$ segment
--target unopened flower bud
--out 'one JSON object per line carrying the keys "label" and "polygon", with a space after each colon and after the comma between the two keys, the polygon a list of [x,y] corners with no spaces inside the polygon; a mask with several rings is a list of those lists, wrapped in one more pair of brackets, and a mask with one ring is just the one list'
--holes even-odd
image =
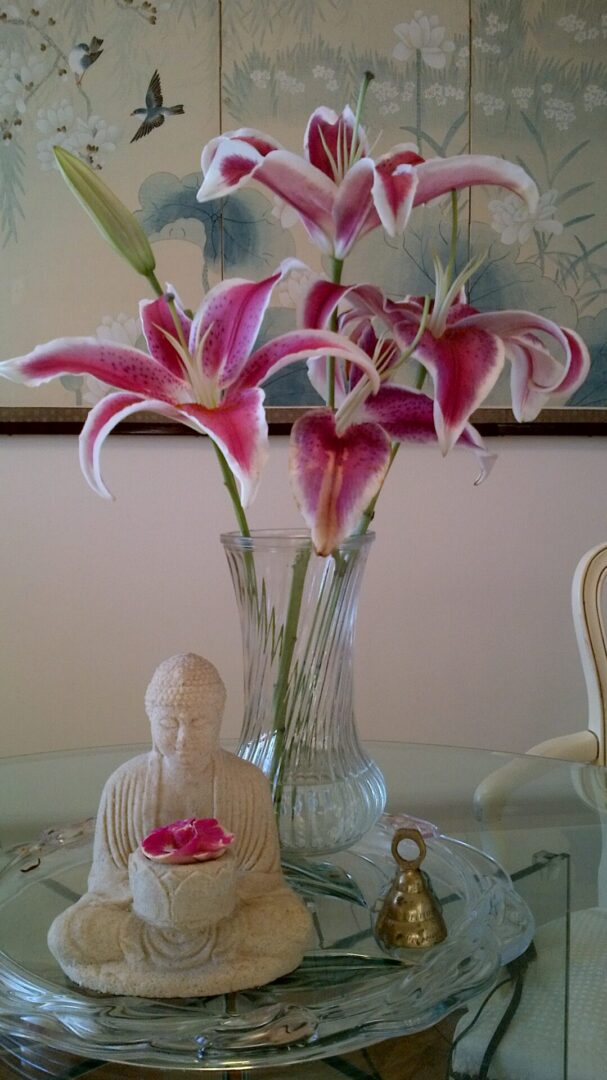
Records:
{"label": "unopened flower bud", "polygon": [[147,236],[137,219],[117,197],[95,171],[79,158],[63,148],[56,145],[53,149],[60,170],[68,186],[76,196],[103,235],[119,254],[123,256],[136,271],[145,277],[151,275],[155,267],[155,258]]}

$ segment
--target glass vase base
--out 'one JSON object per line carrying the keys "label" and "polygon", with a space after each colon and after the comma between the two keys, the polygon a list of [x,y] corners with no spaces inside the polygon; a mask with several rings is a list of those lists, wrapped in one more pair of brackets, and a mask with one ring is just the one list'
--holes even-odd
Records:
{"label": "glass vase base", "polygon": [[84,890],[92,854],[92,823],[52,831],[53,843],[32,845],[0,873],[0,1039],[23,1045],[44,1044],[52,1057],[62,1052],[95,1060],[205,1072],[294,1065],[347,1052],[388,1038],[425,1029],[495,983],[500,968],[528,948],[534,929],[532,915],[498,864],[475,848],[425,828],[427,851],[424,867],[442,904],[448,931],[447,941],[429,950],[409,950],[398,958],[384,950],[375,938],[374,926],[382,896],[393,879],[395,865],[390,852],[391,836],[406,820],[385,815],[355,846],[326,860],[293,857],[285,860],[285,872],[312,912],[316,938],[299,968],[284,978],[256,990],[208,998],[157,1000],[96,994],[77,987],[62,973],[47,948],[46,937],[51,920]]}

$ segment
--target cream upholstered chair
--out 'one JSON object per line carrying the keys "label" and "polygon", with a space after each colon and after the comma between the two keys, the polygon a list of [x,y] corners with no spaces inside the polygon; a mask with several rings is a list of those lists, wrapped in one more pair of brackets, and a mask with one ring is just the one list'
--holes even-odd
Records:
{"label": "cream upholstered chair", "polygon": [[[577,565],[572,584],[572,607],[576,636],[586,682],[588,702],[588,725],[585,730],[541,742],[528,752],[532,757],[517,759],[486,777],[475,792],[475,812],[482,825],[487,848],[500,861],[512,865],[513,839],[507,828],[507,806],[515,791],[550,769],[549,758],[558,758],[587,764],[572,776],[577,795],[595,812],[603,823],[602,855],[597,884],[598,907],[573,912],[568,923],[565,916],[538,928],[535,939],[535,956],[517,985],[505,983],[487,1002],[477,999],[469,1004],[467,1015],[459,1023],[454,1045],[451,1076],[474,1080],[554,1080],[563,1076],[563,1047],[557,1034],[564,1010],[557,996],[562,985],[562,950],[567,940],[569,949],[567,1080],[597,1080],[607,1077],[607,1027],[604,1021],[607,1010],[607,782],[603,772],[590,766],[607,764],[607,638],[603,608],[607,603],[607,541],[588,551]],[[505,1031],[487,1055],[487,1046],[500,1023]],[[588,1022],[594,1017],[595,1038],[588,1039]],[[469,1023],[479,1009],[483,1012],[475,1024]],[[521,998],[512,1009],[513,997],[519,993]]]}

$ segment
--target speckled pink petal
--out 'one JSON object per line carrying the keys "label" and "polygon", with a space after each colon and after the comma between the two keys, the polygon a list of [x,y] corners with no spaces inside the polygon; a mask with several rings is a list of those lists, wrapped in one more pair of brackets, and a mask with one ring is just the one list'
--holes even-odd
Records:
{"label": "speckled pink petal", "polygon": [[187,384],[172,373],[161,363],[137,349],[94,338],[62,338],[36,347],[30,354],[0,363],[0,375],[17,382],[39,385],[59,376],[69,374],[90,375],[116,388],[170,401],[180,401],[189,393]]}
{"label": "speckled pink petal", "polygon": [[244,508],[250,505],[255,496],[263,467],[268,456],[268,428],[263,404],[264,392],[257,388],[250,388],[231,395],[216,408],[210,410],[196,403],[187,404],[178,409],[181,422],[210,436],[221,450],[238,484],[241,502]]}
{"label": "speckled pink petal", "polygon": [[105,498],[113,498],[103,481],[100,469],[100,454],[103,443],[110,432],[123,420],[137,412],[144,411],[155,411],[174,421],[184,422],[180,411],[169,403],[130,393],[115,393],[101,399],[89,413],[79,438],[80,464],[84,477],[95,492]]}
{"label": "speckled pink petal", "polygon": [[[479,407],[496,382],[504,364],[505,348],[500,338],[475,327],[463,327],[460,322],[447,327],[442,337],[434,337],[428,330],[423,334],[414,354],[426,368],[432,377],[435,389],[434,408],[434,421],[441,451],[446,454],[458,440],[474,410]],[[401,347],[407,348],[417,333],[415,321],[403,321],[394,328]]]}
{"label": "speckled pink petal", "polygon": [[[511,386],[513,409],[516,418],[521,421],[534,420],[553,395],[570,395],[582,384],[588,373],[590,365],[590,356],[587,346],[574,331],[561,327],[552,321],[528,311],[505,310],[496,312],[465,314],[458,322],[458,326],[479,328],[502,337],[505,342],[506,354],[512,362]],[[562,359],[556,360],[538,337],[540,332],[560,345]]]}
{"label": "speckled pink petal", "polygon": [[[148,347],[151,356],[179,378],[183,377],[183,365],[175,348],[167,338],[166,333],[170,334],[173,338],[178,338],[177,329],[165,294],[152,301],[141,301],[139,306],[141,322]],[[189,339],[191,321],[185,314],[179,300],[175,297],[174,302],[177,319],[186,343]]]}
{"label": "speckled pink petal", "polygon": [[255,386],[264,381],[283,367],[295,361],[323,353],[347,360],[361,368],[368,375],[374,389],[379,389],[379,378],[371,359],[355,344],[343,335],[326,330],[309,330],[303,329],[288,332],[262,346],[252,354],[233,389]]}
{"label": "speckled pink petal", "polygon": [[225,388],[235,381],[247,360],[257,337],[274,288],[278,281],[295,266],[301,265],[298,261],[289,259],[284,261],[273,275],[257,283],[241,278],[227,279],[216,286],[207,294],[192,323],[189,342],[191,355],[196,356],[199,342],[203,340],[202,351],[202,373],[206,378],[215,380],[220,388]]}
{"label": "speckled pink petal", "polygon": [[[380,424],[392,440],[399,442],[420,443],[438,442],[434,422],[434,401],[420,391],[388,384],[381,387],[377,395],[366,400],[357,417],[362,421],[374,422]],[[488,451],[476,429],[467,423],[457,441],[456,446],[470,448],[475,454],[482,470],[474,483],[478,483],[488,475],[496,456]]]}
{"label": "speckled pink petal", "polygon": [[336,433],[334,416],[330,409],[304,415],[293,425],[290,447],[290,475],[295,496],[305,521],[310,528],[314,546],[320,555],[329,555],[356,527],[364,510],[381,486],[389,462],[390,439],[379,425],[368,423],[351,425],[341,436]]}

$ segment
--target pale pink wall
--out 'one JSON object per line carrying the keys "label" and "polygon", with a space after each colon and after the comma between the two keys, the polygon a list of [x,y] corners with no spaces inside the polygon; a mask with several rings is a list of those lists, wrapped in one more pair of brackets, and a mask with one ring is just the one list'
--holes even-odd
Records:
{"label": "pale pink wall", "polygon": [[[580,554],[607,536],[607,445],[603,439],[523,438],[494,440],[500,456],[490,480],[474,489],[475,462],[462,451],[444,461],[430,448],[401,451],[378,509],[376,545],[369,562],[360,613],[357,652],[357,712],[362,735],[522,750],[540,740],[584,725],[586,701],[569,611],[569,581]],[[75,437],[7,437],[0,440],[0,495],[3,512],[0,534],[0,754],[144,740],[148,734],[141,698],[156,662],[176,651],[193,650],[208,655],[220,668],[229,689],[226,734],[237,734],[241,702],[239,629],[218,532],[232,527],[231,511],[207,442],[197,438],[111,437],[104,453],[104,476],[118,499],[106,503],[89,491],[79,472]],[[286,480],[287,439],[273,439],[271,461],[250,518],[258,527],[299,524]]]}

